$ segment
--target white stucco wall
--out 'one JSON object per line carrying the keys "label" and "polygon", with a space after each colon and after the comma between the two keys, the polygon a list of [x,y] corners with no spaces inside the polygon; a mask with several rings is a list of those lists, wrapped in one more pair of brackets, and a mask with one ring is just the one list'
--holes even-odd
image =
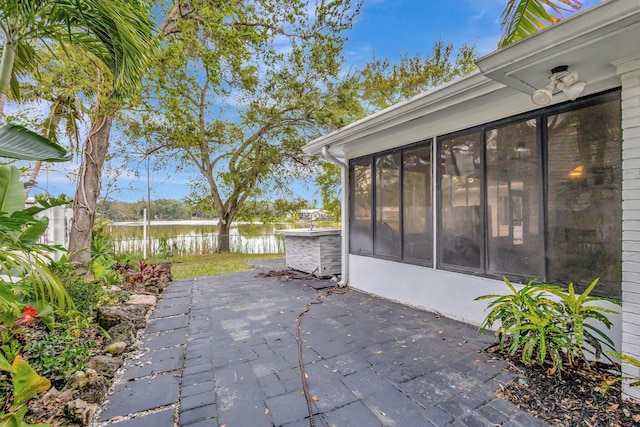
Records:
{"label": "white stucco wall", "polygon": [[[349,255],[350,286],[362,291],[374,294],[429,311],[434,311],[451,318],[475,325],[481,324],[485,317],[488,300],[482,301],[473,301],[476,297],[488,294],[504,294],[510,291],[502,281],[401,263],[356,255]],[[621,350],[622,332],[622,314],[613,314],[608,316],[614,325],[608,332],[609,337],[615,342],[617,352]],[[604,307],[620,312],[620,307],[607,303]]]}

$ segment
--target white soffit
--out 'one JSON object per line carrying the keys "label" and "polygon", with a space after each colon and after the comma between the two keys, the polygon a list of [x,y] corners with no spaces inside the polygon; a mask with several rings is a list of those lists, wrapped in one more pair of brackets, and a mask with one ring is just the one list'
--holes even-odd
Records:
{"label": "white soffit", "polygon": [[570,71],[577,71],[580,79],[586,81],[588,86],[617,76],[613,62],[640,54],[640,0],[608,0],[562,21],[518,42],[494,52],[478,60],[477,65],[485,76],[529,95],[549,83],[549,77],[553,68],[560,65],[567,65]]}

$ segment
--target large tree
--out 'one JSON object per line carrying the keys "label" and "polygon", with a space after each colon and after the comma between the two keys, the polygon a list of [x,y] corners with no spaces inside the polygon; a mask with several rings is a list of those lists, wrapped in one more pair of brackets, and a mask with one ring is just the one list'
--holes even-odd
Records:
{"label": "large tree", "polygon": [[[373,113],[410,98],[420,93],[449,81],[467,74],[476,68],[474,60],[477,56],[474,45],[465,44],[457,50],[451,42],[446,44],[441,40],[436,40],[430,54],[424,56],[419,53],[413,56],[402,54],[399,61],[395,62],[388,58],[383,59],[374,57],[357,75],[357,81],[356,86],[358,90],[356,96],[367,108],[369,113]],[[340,217],[341,202],[338,197],[340,189],[340,171],[338,167],[327,162],[322,165],[322,171],[315,177],[322,196],[323,208],[332,214],[336,220]]]}
{"label": "large tree", "polygon": [[375,112],[405,100],[451,80],[461,77],[476,69],[474,61],[477,56],[474,45],[463,44],[460,48],[456,49],[452,43],[445,43],[440,39],[435,42],[430,54],[424,56],[418,53],[413,56],[402,54],[398,63],[394,62],[389,58],[380,59],[375,57],[365,65],[360,73],[361,89],[360,96],[367,106]]}
{"label": "large tree", "polygon": [[300,149],[308,139],[345,124],[345,112],[350,109],[349,84],[337,80],[342,62],[341,51],[345,35],[360,4],[350,4],[349,0],[318,0],[309,4],[302,0],[261,0],[219,3],[203,1],[190,3],[186,7],[172,9],[161,27],[165,35],[164,48],[156,63],[153,86],[149,86],[149,112],[141,116],[140,136],[179,160],[183,168],[194,168],[198,172],[190,199],[199,206],[207,206],[219,216],[218,251],[229,251],[229,227],[247,199],[267,187],[286,186],[310,165]]}
{"label": "large tree", "polygon": [[82,14],[101,34],[102,39],[110,45],[111,51],[127,53],[123,55],[111,55],[112,61],[103,61],[95,65],[93,72],[96,94],[90,113],[91,125],[82,147],[81,160],[73,206],[73,222],[70,233],[69,250],[73,253],[72,260],[85,266],[91,256],[85,249],[90,248],[97,202],[101,189],[101,181],[102,171],[109,147],[111,130],[116,114],[126,105],[127,101],[137,96],[143,79],[146,74],[156,46],[151,18],[151,2],[144,0],[111,0],[107,2],[96,0],[102,6],[97,9],[85,9]]}

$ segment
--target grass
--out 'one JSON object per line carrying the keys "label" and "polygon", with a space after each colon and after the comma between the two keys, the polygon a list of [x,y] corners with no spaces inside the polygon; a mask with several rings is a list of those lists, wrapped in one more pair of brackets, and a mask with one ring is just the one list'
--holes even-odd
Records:
{"label": "grass", "polygon": [[[215,253],[209,254],[168,258],[167,260],[172,262],[172,274],[174,279],[180,279],[223,274],[244,271],[251,269],[245,262],[250,261],[278,258],[284,256],[281,254],[253,254],[231,253]],[[155,261],[163,261],[166,259],[156,259]]]}

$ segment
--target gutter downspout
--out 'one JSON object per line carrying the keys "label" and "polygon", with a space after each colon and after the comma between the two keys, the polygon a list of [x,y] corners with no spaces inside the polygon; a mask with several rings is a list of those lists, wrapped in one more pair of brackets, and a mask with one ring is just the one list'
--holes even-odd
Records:
{"label": "gutter downspout", "polygon": [[340,287],[345,287],[348,285],[349,273],[349,255],[348,257],[349,249],[349,214],[348,191],[348,169],[346,163],[338,159],[329,152],[329,146],[322,146],[322,155],[324,159],[338,166],[341,170],[341,196],[342,200],[341,207],[341,220],[342,224],[341,237],[341,280],[336,284]]}

